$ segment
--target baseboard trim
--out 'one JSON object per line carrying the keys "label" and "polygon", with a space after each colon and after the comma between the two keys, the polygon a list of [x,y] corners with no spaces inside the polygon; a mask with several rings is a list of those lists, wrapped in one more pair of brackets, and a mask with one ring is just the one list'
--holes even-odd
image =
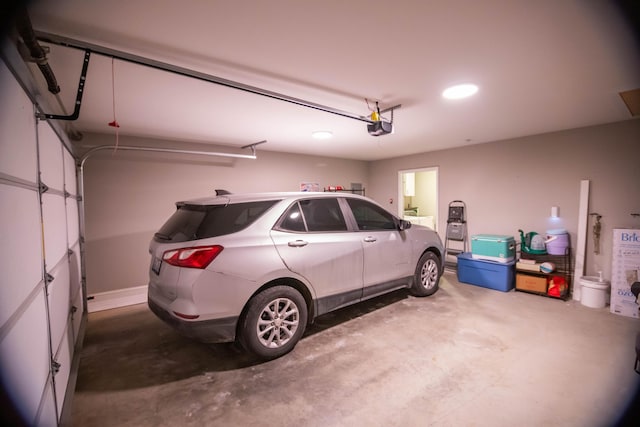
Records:
{"label": "baseboard trim", "polygon": [[87,302],[87,309],[89,313],[132,305],[143,303],[147,301],[147,291],[148,287],[145,285],[141,286],[135,287],[112,291],[109,291],[90,295]]}

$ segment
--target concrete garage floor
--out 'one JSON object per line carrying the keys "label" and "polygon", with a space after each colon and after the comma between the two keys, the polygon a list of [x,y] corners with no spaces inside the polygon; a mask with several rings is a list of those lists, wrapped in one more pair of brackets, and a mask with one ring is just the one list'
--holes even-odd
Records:
{"label": "concrete garage floor", "polygon": [[459,283],[454,273],[445,273],[438,294],[428,298],[413,298],[403,290],[320,318],[291,353],[277,360],[259,363],[229,344],[205,345],[183,338],[153,316],[145,304],[90,314],[73,402],[71,424],[75,426],[248,426],[252,425],[311,426],[613,426],[637,392],[640,376],[633,372],[635,335],[640,329],[640,320],[610,314],[607,309],[591,309],[573,301],[566,302],[518,292],[504,293]]}

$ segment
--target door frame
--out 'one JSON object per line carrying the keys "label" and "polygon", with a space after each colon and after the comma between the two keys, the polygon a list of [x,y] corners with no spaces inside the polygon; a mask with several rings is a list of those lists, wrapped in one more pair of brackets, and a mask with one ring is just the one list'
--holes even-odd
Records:
{"label": "door frame", "polygon": [[435,172],[436,176],[435,193],[435,210],[436,214],[434,220],[434,228],[436,232],[438,230],[439,214],[439,167],[435,166],[436,167],[427,167],[398,170],[397,181],[397,214],[399,218],[404,218],[404,195],[403,180],[404,174],[409,173],[431,172]]}

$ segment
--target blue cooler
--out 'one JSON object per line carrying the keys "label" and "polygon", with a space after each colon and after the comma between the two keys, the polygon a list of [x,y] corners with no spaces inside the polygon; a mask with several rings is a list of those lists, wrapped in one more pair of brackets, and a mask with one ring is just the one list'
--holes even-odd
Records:
{"label": "blue cooler", "polygon": [[470,284],[500,291],[507,292],[514,288],[515,284],[515,261],[505,262],[497,262],[477,259],[473,259],[472,254],[465,252],[457,256],[457,276],[459,282]]}
{"label": "blue cooler", "polygon": [[505,263],[515,260],[516,244],[513,236],[485,234],[473,235],[471,241],[471,252],[474,259],[488,260]]}

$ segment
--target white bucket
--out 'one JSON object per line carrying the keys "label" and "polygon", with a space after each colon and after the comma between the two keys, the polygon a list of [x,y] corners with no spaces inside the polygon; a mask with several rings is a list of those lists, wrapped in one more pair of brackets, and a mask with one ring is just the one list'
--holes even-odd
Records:
{"label": "white bucket", "polygon": [[603,308],[606,306],[608,298],[609,282],[602,280],[595,276],[584,276],[580,278],[580,284],[582,285],[581,292],[581,301],[582,305],[593,308]]}

